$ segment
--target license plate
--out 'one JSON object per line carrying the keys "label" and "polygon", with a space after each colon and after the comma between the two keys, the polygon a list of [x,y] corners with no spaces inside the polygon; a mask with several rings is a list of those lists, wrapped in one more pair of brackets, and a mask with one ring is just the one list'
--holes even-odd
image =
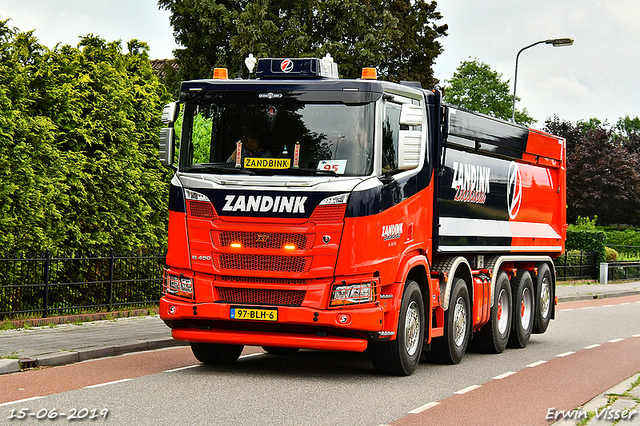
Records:
{"label": "license plate", "polygon": [[262,321],[274,321],[274,322],[278,320],[278,313],[276,308],[265,309],[255,308],[244,308],[232,307],[230,311],[230,318],[233,319],[245,320]]}

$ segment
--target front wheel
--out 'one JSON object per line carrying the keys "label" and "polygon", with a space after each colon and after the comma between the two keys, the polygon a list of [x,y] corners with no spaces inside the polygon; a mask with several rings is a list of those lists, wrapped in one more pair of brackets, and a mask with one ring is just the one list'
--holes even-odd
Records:
{"label": "front wheel", "polygon": [[408,280],[405,286],[400,312],[398,328],[396,339],[388,342],[375,343],[372,347],[372,360],[374,367],[379,373],[400,376],[409,376],[414,372],[420,361],[424,339],[424,303],[419,285],[414,281]]}
{"label": "front wheel", "polygon": [[240,345],[216,344],[210,343],[190,342],[192,351],[197,360],[205,364],[231,364],[237,361],[243,350],[244,346]]}

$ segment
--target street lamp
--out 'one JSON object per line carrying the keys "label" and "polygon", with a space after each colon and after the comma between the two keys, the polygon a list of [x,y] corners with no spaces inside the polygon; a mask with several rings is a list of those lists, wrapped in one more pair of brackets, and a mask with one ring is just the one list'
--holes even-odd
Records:
{"label": "street lamp", "polygon": [[518,61],[520,53],[527,49],[540,44],[550,44],[554,47],[572,46],[574,40],[570,38],[560,38],[558,39],[551,39],[539,41],[535,43],[529,45],[523,48],[517,53],[515,65],[514,85],[513,92],[512,118],[512,122],[515,122],[515,112],[516,92]]}

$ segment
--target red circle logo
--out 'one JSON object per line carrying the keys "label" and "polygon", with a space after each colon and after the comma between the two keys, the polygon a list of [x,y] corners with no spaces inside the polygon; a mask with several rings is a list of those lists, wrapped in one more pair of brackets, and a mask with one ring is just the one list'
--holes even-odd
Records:
{"label": "red circle logo", "polygon": [[288,73],[292,71],[294,66],[294,65],[293,61],[289,59],[286,59],[281,62],[281,69],[284,73]]}

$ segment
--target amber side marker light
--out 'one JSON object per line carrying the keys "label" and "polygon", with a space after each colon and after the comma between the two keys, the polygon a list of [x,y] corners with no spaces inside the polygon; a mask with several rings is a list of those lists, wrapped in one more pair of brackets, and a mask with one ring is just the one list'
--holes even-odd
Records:
{"label": "amber side marker light", "polygon": [[376,80],[377,78],[377,73],[376,68],[372,68],[366,67],[362,69],[362,79],[369,79]]}
{"label": "amber side marker light", "polygon": [[225,68],[214,68],[214,70],[213,79],[226,80],[228,79],[228,70]]}

